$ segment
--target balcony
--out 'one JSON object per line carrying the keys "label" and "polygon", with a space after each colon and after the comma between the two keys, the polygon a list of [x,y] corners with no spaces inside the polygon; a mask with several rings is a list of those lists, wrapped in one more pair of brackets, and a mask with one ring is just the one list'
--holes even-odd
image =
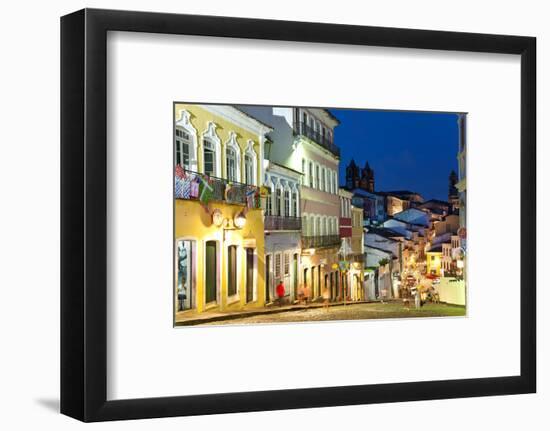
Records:
{"label": "balcony", "polygon": [[264,221],[264,226],[266,231],[287,230],[301,230],[301,218],[299,217],[282,216],[266,215]]}
{"label": "balcony", "polygon": [[306,137],[310,139],[329,151],[335,156],[340,157],[340,150],[333,142],[311,127],[305,123],[300,122],[295,124],[295,133]]}
{"label": "balcony", "polygon": [[303,249],[308,248],[315,248],[335,246],[340,246],[340,239],[339,235],[319,235],[317,236],[302,236],[301,239]]}
{"label": "balcony", "polygon": [[252,208],[260,208],[260,195],[259,188],[255,186],[231,181],[191,171],[176,168],[174,183],[174,199],[194,200],[202,202],[206,204],[210,201],[225,202],[229,204],[242,205]]}

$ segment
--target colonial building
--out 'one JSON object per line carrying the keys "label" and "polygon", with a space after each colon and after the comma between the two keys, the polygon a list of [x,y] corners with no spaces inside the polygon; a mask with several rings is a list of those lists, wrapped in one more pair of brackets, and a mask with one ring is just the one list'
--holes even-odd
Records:
{"label": "colonial building", "polygon": [[340,268],[341,276],[339,281],[341,285],[340,290],[335,292],[336,296],[330,295],[334,299],[351,299],[352,289],[352,282],[350,272],[353,255],[352,248],[352,208],[351,201],[353,194],[345,189],[340,187],[339,191],[340,201],[339,232],[341,244],[338,254],[340,259]]}
{"label": "colonial building", "polygon": [[230,311],[265,306],[264,224],[260,203],[259,187],[264,177],[263,161],[264,135],[273,129],[232,106],[174,104],[175,126],[174,134],[175,190],[175,242],[174,246],[175,272],[175,303],[176,321],[180,313],[202,312],[206,310]]}
{"label": "colonial building", "polygon": [[406,190],[398,190],[394,191],[378,192],[381,196],[382,195],[386,197],[386,211],[388,216],[392,216],[396,213],[401,212],[411,207],[421,204],[424,200],[420,194]]}
{"label": "colonial building", "polygon": [[273,162],[303,174],[301,183],[300,210],[302,221],[300,268],[299,282],[307,284],[314,299],[320,296],[325,286],[332,291],[335,287],[339,276],[338,269],[333,266],[338,263],[338,251],[340,246],[339,229],[340,201],[338,193],[338,174],[340,155],[340,150],[334,143],[334,128],[340,123],[328,110],[317,108],[297,108],[254,106],[240,107],[250,115],[272,126],[274,130],[268,135],[272,143],[266,151],[266,157]]}
{"label": "colonial building", "polygon": [[266,276],[265,292],[266,302],[269,303],[276,299],[275,288],[279,282],[284,282],[286,302],[291,303],[296,299],[299,283],[299,272],[301,249],[300,184],[302,174],[298,172],[269,160],[265,160],[265,179],[264,184],[267,191],[264,222],[265,230],[265,254]]}
{"label": "colonial building", "polygon": [[351,190],[353,194],[352,200],[352,204],[357,207],[363,209],[363,220],[365,226],[378,225],[385,221],[387,219],[386,206],[386,200],[384,196],[375,192],[370,192],[360,188]]}

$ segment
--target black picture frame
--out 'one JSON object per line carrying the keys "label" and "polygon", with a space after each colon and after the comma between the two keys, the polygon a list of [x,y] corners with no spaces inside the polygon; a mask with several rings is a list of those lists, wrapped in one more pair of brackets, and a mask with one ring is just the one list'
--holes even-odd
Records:
{"label": "black picture frame", "polygon": [[[90,9],[84,9],[61,18],[61,413],[85,421],[98,421],[316,407],[530,393],[536,390],[536,38],[525,37],[267,20]],[[122,31],[324,43],[511,54],[521,55],[521,286],[521,374],[516,376],[316,388],[149,398],[107,401],[107,146],[107,55],[107,31]]]}

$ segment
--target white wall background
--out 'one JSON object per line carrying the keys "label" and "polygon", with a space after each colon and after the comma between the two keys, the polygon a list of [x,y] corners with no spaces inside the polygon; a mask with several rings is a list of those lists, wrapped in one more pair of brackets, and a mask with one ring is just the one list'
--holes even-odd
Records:
{"label": "white wall background", "polygon": [[[187,13],[239,16],[461,31],[532,35],[538,37],[538,65],[539,87],[538,97],[539,143],[547,141],[548,129],[542,120],[547,117],[544,103],[550,99],[550,90],[544,79],[548,72],[550,32],[544,2],[483,2],[466,0],[450,4],[438,1],[355,2],[350,0],[336,2],[278,0],[270,2],[207,0],[177,4],[165,0],[100,2],[91,1],[13,2],[4,7],[1,30],[2,58],[0,89],[1,123],[0,190],[2,198],[0,216],[0,323],[1,327],[0,384],[1,423],[3,428],[16,429],[32,427],[66,429],[83,425],[58,414],[59,358],[59,16],[85,6]],[[539,394],[533,395],[422,402],[169,419],[95,425],[101,429],[115,426],[136,429],[214,429],[218,428],[269,429],[308,427],[329,430],[346,424],[347,429],[438,429],[457,430],[486,428],[511,429],[547,429],[550,422],[545,408],[550,401],[550,373],[545,365],[549,359],[549,316],[542,313],[549,294],[544,291],[544,280],[539,270]],[[541,221],[548,211],[548,199],[543,201],[544,182],[548,182],[548,174],[543,174],[542,167],[549,154],[539,145],[539,162],[538,217]],[[547,254],[540,245],[550,240],[548,228],[539,222],[539,268],[543,266]]]}

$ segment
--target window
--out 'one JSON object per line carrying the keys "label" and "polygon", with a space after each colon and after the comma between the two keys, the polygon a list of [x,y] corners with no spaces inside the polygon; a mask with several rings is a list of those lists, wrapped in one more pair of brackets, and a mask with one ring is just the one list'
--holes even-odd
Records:
{"label": "window", "polygon": [[289,217],[290,215],[290,190],[286,189],[284,192],[284,215],[285,217]]}
{"label": "window", "polygon": [[290,274],[290,255],[285,253],[284,256],[284,275],[287,276]]}
{"label": "window", "polygon": [[245,154],[245,183],[250,185],[255,184],[254,179],[254,165],[252,156],[249,154]]}
{"label": "window", "polygon": [[294,217],[298,217],[298,198],[297,191],[293,191],[292,196],[292,204],[293,212],[292,214]]}
{"label": "window", "polygon": [[272,200],[273,196],[272,195],[272,191],[270,186],[267,187],[266,207],[266,215],[270,216],[271,215],[272,215],[273,208],[272,207]]}
{"label": "window", "polygon": [[211,176],[215,176],[216,174],[215,168],[216,164],[216,157],[215,148],[214,144],[210,141],[205,139],[204,142],[204,174]]}
{"label": "window", "polygon": [[237,170],[237,156],[236,151],[232,148],[226,148],[226,163],[227,179],[230,181],[238,181]]}
{"label": "window", "polygon": [[316,165],[315,168],[315,184],[316,188],[319,188],[320,180],[319,182],[320,178],[319,176],[320,170],[319,165]]}
{"label": "window", "polygon": [[276,279],[279,279],[281,275],[281,254],[279,253],[275,255],[275,261],[274,274]]}
{"label": "window", "polygon": [[302,178],[302,182],[301,183],[305,185],[306,183],[306,177],[305,179],[306,173],[306,161],[303,157],[302,162],[302,175],[303,173],[301,180]]}
{"label": "window", "polygon": [[315,219],[315,228],[314,234],[318,236],[319,234],[320,236],[320,217],[317,216]]}
{"label": "window", "polygon": [[176,128],[175,135],[176,133],[176,164],[179,165],[185,169],[189,169],[190,151],[191,140],[190,136],[187,132],[180,128]]}
{"label": "window", "polygon": [[325,181],[326,173],[325,169],[323,166],[321,173],[321,180],[320,189],[323,191],[325,191],[325,187],[326,183]]}
{"label": "window", "polygon": [[232,245],[228,247],[228,296],[234,296],[237,292],[237,246]]}
{"label": "window", "polygon": [[324,224],[325,224],[324,229],[324,234],[327,235],[329,234],[329,220],[326,218],[325,217]]}
{"label": "window", "polygon": [[283,215],[282,214],[281,209],[281,197],[282,191],[280,185],[278,188],[277,186],[275,197],[275,206],[274,211],[275,209],[274,215],[279,216]]}
{"label": "window", "polygon": [[309,181],[309,187],[313,188],[314,184],[313,179],[313,165],[311,161],[309,163],[309,171],[308,175]]}

